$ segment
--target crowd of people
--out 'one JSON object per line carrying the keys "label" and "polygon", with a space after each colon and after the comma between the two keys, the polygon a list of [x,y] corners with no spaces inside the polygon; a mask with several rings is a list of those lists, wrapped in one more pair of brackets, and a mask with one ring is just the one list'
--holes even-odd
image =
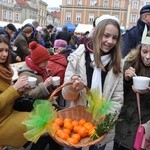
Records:
{"label": "crowd of people", "polygon": [[[59,29],[54,32],[54,26],[50,24],[44,29],[40,27],[38,21],[33,21],[33,23],[24,25],[19,31],[11,22],[5,27],[0,29],[0,150],[5,146],[17,148],[22,147],[26,147],[31,143],[25,139],[23,135],[26,131],[26,127],[22,123],[23,121],[28,119],[30,112],[24,111],[19,111],[14,109],[14,104],[21,96],[30,98],[47,100],[57,87],[53,86],[52,81],[52,76],[60,76],[60,84],[72,82],[72,85],[63,88],[60,94],[60,98],[57,102],[58,105],[65,100],[61,108],[70,107],[81,105],[88,106],[85,96],[86,92],[83,85],[87,85],[91,89],[98,88],[100,93],[107,99],[111,100],[113,104],[113,108],[109,112],[117,112],[120,121],[116,124],[115,128],[110,131],[104,140],[96,145],[92,145],[87,149],[92,150],[104,150],[109,142],[114,141],[113,150],[134,150],[134,142],[139,124],[139,120],[137,100],[137,94],[140,98],[141,116],[141,123],[146,124],[150,126],[150,86],[143,91],[141,90],[136,90],[133,84],[133,76],[141,76],[150,77],[150,33],[149,29],[150,21],[150,5],[147,5],[141,8],[139,19],[136,26],[127,31],[122,36],[120,28],[120,23],[119,19],[111,15],[105,15],[95,18],[91,32],[87,32],[80,38],[73,33],[69,32],[65,26],[63,28]],[[80,150],[83,148],[73,148],[63,147],[54,141],[47,135],[42,135],[36,143],[32,144],[31,150],[44,150],[48,143],[50,150]],[[13,72],[10,63],[24,62],[24,65],[17,69],[19,78],[15,81],[12,82]],[[31,88],[28,84],[28,78],[29,76],[37,78],[36,86]]]}

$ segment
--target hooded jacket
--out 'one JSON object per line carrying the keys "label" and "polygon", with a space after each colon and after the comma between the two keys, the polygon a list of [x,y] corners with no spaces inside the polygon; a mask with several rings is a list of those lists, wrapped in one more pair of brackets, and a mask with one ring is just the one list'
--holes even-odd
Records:
{"label": "hooded jacket", "polygon": [[61,80],[61,84],[63,83],[64,79],[65,72],[67,65],[67,61],[65,57],[61,54],[54,54],[56,55],[52,55],[49,60],[47,66],[47,68],[50,72],[51,76],[59,76]]}

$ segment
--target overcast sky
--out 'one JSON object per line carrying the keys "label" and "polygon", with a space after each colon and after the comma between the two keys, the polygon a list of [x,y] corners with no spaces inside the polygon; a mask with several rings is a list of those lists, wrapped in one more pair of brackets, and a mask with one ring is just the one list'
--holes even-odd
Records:
{"label": "overcast sky", "polygon": [[45,1],[48,5],[48,7],[60,7],[58,6],[62,4],[62,0],[42,0]]}

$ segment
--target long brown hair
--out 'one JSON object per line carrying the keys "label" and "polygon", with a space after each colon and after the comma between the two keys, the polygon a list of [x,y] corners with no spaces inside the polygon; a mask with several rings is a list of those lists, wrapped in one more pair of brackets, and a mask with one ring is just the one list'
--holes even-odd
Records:
{"label": "long brown hair", "polygon": [[[10,49],[10,45],[8,40],[6,36],[5,38],[5,35],[0,35],[0,43],[4,43],[8,45],[9,49]],[[8,56],[6,60],[3,64],[5,67],[8,67],[10,63],[11,59],[10,52],[10,50],[8,52]]]}
{"label": "long brown hair", "polygon": [[95,62],[96,66],[100,68],[104,71],[105,71],[104,67],[101,61],[102,51],[100,49],[102,41],[103,36],[107,25],[111,24],[115,26],[118,30],[118,37],[116,45],[115,45],[111,51],[111,61],[109,65],[109,71],[112,67],[114,73],[117,74],[121,73],[122,72],[121,69],[121,55],[120,44],[121,32],[120,27],[117,21],[116,21],[112,19],[107,19],[102,21],[97,25],[97,27],[95,29],[93,36],[93,50]]}

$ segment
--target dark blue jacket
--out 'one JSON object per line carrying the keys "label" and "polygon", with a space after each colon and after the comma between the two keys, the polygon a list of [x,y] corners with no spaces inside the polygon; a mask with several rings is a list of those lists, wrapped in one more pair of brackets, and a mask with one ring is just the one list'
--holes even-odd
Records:
{"label": "dark blue jacket", "polygon": [[122,37],[122,56],[125,57],[132,48],[135,48],[139,43],[140,45],[141,40],[145,25],[145,23],[139,19],[137,22],[137,25],[131,28],[131,29],[126,31],[126,32]]}

